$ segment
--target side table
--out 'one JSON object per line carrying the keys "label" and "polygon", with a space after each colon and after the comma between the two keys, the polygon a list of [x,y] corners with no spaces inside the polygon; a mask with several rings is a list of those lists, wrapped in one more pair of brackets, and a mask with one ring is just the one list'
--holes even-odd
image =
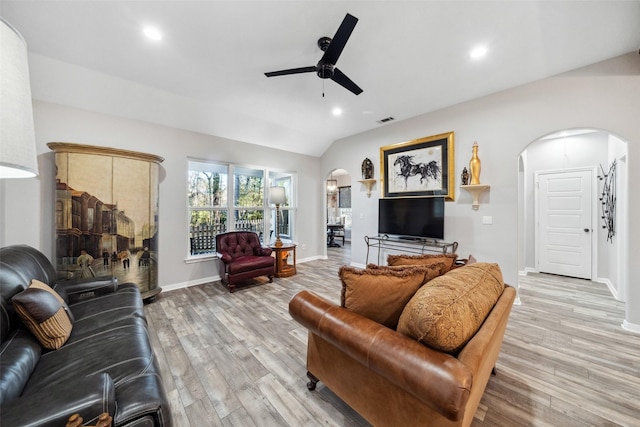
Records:
{"label": "side table", "polygon": [[296,244],[285,244],[280,247],[270,246],[275,256],[275,277],[288,277],[296,274]]}

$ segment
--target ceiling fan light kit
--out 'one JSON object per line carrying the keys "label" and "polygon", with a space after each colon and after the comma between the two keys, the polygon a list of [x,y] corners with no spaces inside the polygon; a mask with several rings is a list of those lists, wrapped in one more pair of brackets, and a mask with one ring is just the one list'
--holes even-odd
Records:
{"label": "ceiling fan light kit", "polygon": [[271,77],[304,73],[315,72],[320,79],[330,79],[342,86],[356,95],[358,95],[364,91],[341,71],[335,65],[343,50],[354,28],[358,21],[356,17],[347,13],[336,33],[333,38],[324,36],[317,40],[318,47],[324,52],[323,56],[315,66],[302,67],[265,73],[265,77]]}

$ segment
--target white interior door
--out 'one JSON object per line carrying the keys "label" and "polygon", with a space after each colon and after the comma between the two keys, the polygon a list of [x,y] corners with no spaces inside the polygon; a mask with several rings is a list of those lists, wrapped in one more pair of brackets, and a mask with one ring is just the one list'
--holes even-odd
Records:
{"label": "white interior door", "polygon": [[540,272],[544,272],[581,278],[591,279],[592,263],[592,170],[575,170],[559,172],[536,172],[536,199],[538,203],[536,211],[536,259],[537,267]]}

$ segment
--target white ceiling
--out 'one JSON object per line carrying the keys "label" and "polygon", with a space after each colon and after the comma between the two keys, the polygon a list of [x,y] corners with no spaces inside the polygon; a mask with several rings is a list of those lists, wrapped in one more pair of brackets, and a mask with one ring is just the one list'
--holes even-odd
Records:
{"label": "white ceiling", "polygon": [[[33,58],[46,57],[72,64],[87,73],[98,72],[141,85],[160,94],[180,97],[185,103],[166,105],[169,110],[174,107],[172,126],[320,157],[333,141],[381,126],[377,121],[392,115],[398,121],[637,50],[640,45],[640,1],[266,1],[21,1],[0,0],[0,14],[24,35]],[[315,42],[322,36],[332,37],[347,12],[360,19],[336,65],[365,91],[358,97],[329,80],[321,80],[314,73],[266,78],[263,72],[314,65],[322,55]],[[167,125],[165,115],[152,116],[161,97],[145,97],[131,90],[118,94],[118,105],[136,105],[136,111],[106,105],[97,107],[101,100],[82,98],[52,100]],[[163,40],[155,43],[141,36],[144,24],[155,24],[164,34]],[[479,43],[488,46],[488,54],[481,60],[470,60],[469,51]],[[180,119],[186,104],[200,116],[201,120]],[[34,84],[34,98],[51,98],[41,84]],[[46,80],[47,73],[32,66],[32,75]],[[341,107],[344,112],[339,118],[332,115],[333,107]],[[73,92],[75,81],[69,78],[67,92]]]}

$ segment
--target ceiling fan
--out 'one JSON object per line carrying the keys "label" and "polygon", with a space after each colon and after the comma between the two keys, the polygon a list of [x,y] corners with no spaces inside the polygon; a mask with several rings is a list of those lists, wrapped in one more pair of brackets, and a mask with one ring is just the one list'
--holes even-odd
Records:
{"label": "ceiling fan", "polygon": [[311,72],[316,72],[321,79],[330,79],[342,86],[356,95],[358,95],[364,91],[335,66],[335,65],[359,19],[347,13],[334,36],[333,39],[325,36],[320,38],[317,43],[319,48],[324,52],[323,56],[315,66],[311,66],[270,72],[265,73],[265,76],[270,77]]}

